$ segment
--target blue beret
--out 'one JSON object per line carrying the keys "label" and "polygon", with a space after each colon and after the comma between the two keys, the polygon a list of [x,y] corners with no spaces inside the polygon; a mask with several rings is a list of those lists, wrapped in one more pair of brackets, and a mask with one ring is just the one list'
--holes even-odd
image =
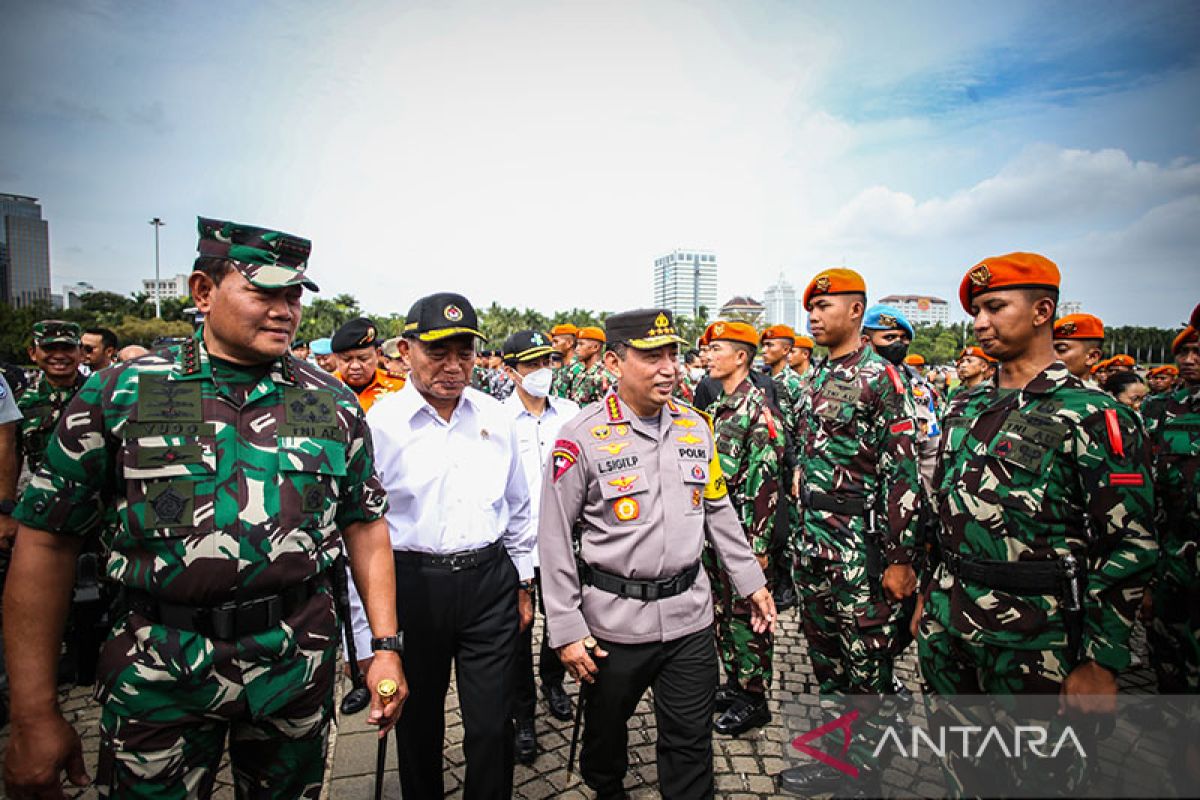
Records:
{"label": "blue beret", "polygon": [[310,344],[310,350],[315,355],[328,355],[332,354],[332,346],[331,338],[327,337],[312,340]]}
{"label": "blue beret", "polygon": [[915,333],[911,324],[898,309],[888,305],[879,304],[868,309],[865,314],[862,326],[864,330],[904,330],[910,339],[915,337]]}

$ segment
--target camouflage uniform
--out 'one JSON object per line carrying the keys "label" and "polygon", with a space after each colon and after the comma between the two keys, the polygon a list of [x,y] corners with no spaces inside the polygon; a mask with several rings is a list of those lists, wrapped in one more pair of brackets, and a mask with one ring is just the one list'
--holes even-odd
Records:
{"label": "camouflage uniform", "polygon": [[[208,796],[228,732],[238,796],[317,797],[321,788],[338,637],[333,601],[323,575],[343,549],[340,529],[383,516],[387,502],[375,476],[366,420],[353,394],[329,375],[289,356],[252,369],[210,360],[200,333],[181,345],[93,375],[66,410],[72,424],[61,426],[14,516],[28,526],[66,535],[86,536],[99,525],[104,507],[115,502],[122,523],[112,543],[106,574],[129,591],[130,612],[118,621],[101,652],[96,697],[103,703],[100,784],[122,797]],[[138,597],[160,607],[195,608],[283,593],[293,598],[283,623],[240,638],[209,636],[152,621]]]}
{"label": "camouflage uniform", "polygon": [[[755,555],[761,557],[769,555],[778,498],[780,466],[783,456],[783,437],[761,391],[745,378],[731,394],[723,395],[710,409],[715,435],[715,445],[733,504]],[[764,695],[772,680],[773,634],[756,634],[751,627],[751,607],[746,599],[738,597],[728,574],[711,546],[706,546],[701,557],[712,587],[718,649],[728,682],[758,696]],[[766,573],[769,586],[774,566],[768,562]]]}
{"label": "camouflage uniform", "polygon": [[572,359],[569,363],[565,363],[559,366],[555,371],[550,390],[550,394],[566,399],[570,399],[570,395],[571,389],[578,366],[578,361]]}
{"label": "camouflage uniform", "polygon": [[903,369],[913,400],[917,427],[916,436],[917,452],[922,486],[927,495],[932,489],[932,479],[936,462],[941,433],[939,418],[941,414],[940,402],[936,391],[925,377],[907,364]]}
{"label": "camouflage uniform", "polygon": [[[1007,392],[987,384],[958,394],[943,419],[943,439],[935,481],[934,505],[940,524],[942,559],[925,604],[918,642],[922,675],[934,695],[1056,693],[1079,659],[1090,659],[1116,673],[1129,665],[1129,632],[1155,558],[1149,452],[1140,426],[1131,412],[1106,395],[1086,388],[1058,361],[1033,379],[1023,390]],[[1077,585],[1080,609],[1074,613],[1067,578],[1071,556],[1084,573]],[[1012,571],[1033,580],[1031,569],[1046,570],[1041,593],[1027,585],[1017,590]],[[1038,772],[1042,779],[1077,780],[1078,763],[1056,776],[1048,765]],[[959,782],[969,765],[950,762],[951,781]],[[934,697],[934,716],[941,713]]]}
{"label": "camouflage uniform", "polygon": [[1199,385],[1185,387],[1147,401],[1143,409],[1155,457],[1155,484],[1157,499],[1157,528],[1161,553],[1153,583],[1154,620],[1148,631],[1151,661],[1156,671],[1160,693],[1200,693],[1200,587],[1200,395]]}
{"label": "camouflage uniform", "polygon": [[488,385],[489,369],[476,362],[472,368],[470,380],[471,387],[483,392],[487,393],[488,389]]}
{"label": "camouflage uniform", "polygon": [[502,401],[508,398],[512,393],[515,387],[514,383],[503,370],[499,369],[490,369],[485,392],[498,400]]}
{"label": "camouflage uniform", "polygon": [[84,384],[86,377],[81,373],[77,374],[75,382],[67,387],[56,387],[46,378],[45,373],[40,372],[18,400],[18,407],[24,417],[19,424],[20,446],[30,472],[36,472],[43,460],[45,451],[63,410]]}
{"label": "camouflage uniform", "polygon": [[805,385],[800,375],[793,370],[785,366],[780,372],[771,376],[776,386],[776,395],[778,408],[787,438],[788,442],[796,442],[798,438],[798,424],[801,399],[805,389]]}
{"label": "camouflage uniform", "polygon": [[610,382],[607,371],[601,361],[597,360],[591,367],[583,368],[581,363],[572,381],[569,398],[578,404],[581,408],[590,403],[603,399],[609,388]]}

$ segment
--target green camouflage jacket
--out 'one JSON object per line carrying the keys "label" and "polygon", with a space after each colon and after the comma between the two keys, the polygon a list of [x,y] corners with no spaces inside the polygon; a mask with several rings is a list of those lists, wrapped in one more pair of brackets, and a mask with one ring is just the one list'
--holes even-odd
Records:
{"label": "green camouflage jacket", "polygon": [[577,360],[572,359],[569,363],[562,364],[555,372],[551,387],[551,394],[566,399],[570,399],[572,387],[577,374],[582,368]]}
{"label": "green camouflage jacket", "polygon": [[[1084,656],[1116,671],[1129,664],[1128,636],[1156,555],[1153,527],[1154,500],[1150,472],[1150,453],[1142,428],[1133,413],[1107,395],[1087,388],[1056,361],[1020,391],[1004,391],[989,383],[958,394],[947,411],[934,487],[934,506],[940,522],[941,552],[999,561],[1043,561],[1073,553],[1086,568]],[[1058,595],[1033,596],[1009,594],[956,578],[942,565],[925,610],[952,633],[972,641],[1023,650],[1051,650],[1065,647],[1066,633]]]}
{"label": "green camouflage jacket", "polygon": [[23,416],[19,424],[20,447],[30,471],[36,472],[43,460],[47,446],[64,409],[84,384],[86,378],[81,372],[73,385],[63,388],[56,387],[46,378],[44,373],[39,372],[35,379],[16,402]]}
{"label": "green camouflage jacket", "polygon": [[786,367],[777,374],[771,375],[776,387],[776,397],[778,408],[789,444],[798,441],[798,424],[801,399],[805,387],[802,379],[792,368]]}
{"label": "green camouflage jacket", "polygon": [[1192,585],[1200,575],[1200,483],[1200,385],[1181,388],[1170,394],[1159,395],[1143,404],[1143,410],[1155,459],[1155,482],[1157,505],[1157,531],[1162,555],[1158,567],[1158,579],[1164,578],[1183,586]]}
{"label": "green camouflage jacket", "polygon": [[65,409],[66,422],[48,445],[45,461],[23,495],[14,516],[32,528],[85,537],[101,524],[105,507],[115,504],[120,520],[106,569],[112,579],[172,602],[205,605],[276,593],[325,570],[342,551],[341,530],[352,523],[380,518],[386,510],[386,495],[375,475],[371,439],[362,411],[351,390],[318,368],[288,356],[255,373],[246,371],[233,383],[218,378],[199,334],[185,343],[94,374]]}
{"label": "green camouflage jacket", "polygon": [[[915,425],[912,399],[896,369],[867,345],[846,356],[824,362],[813,374],[809,391],[803,393],[798,422],[798,456],[802,490],[862,500],[875,511],[879,547],[889,563],[910,563],[916,537],[921,493],[915,450]],[[845,560],[842,554],[866,552],[866,520],[862,515],[837,513],[805,507],[796,552],[837,561]]]}
{"label": "green camouflage jacket", "polygon": [[588,404],[602,399],[608,391],[610,384],[610,377],[602,362],[598,359],[591,367],[585,368],[580,364],[577,370],[571,386],[569,398],[578,404],[582,408]]}
{"label": "green camouflage jacket", "polygon": [[721,396],[708,410],[713,422],[716,448],[731,498],[755,555],[764,555],[769,552],[780,489],[779,480],[784,443],[783,433],[778,422],[768,407],[764,394],[747,379],[742,381],[733,393]]}
{"label": "green camouflage jacket", "polygon": [[477,363],[472,368],[470,379],[470,383],[471,387],[483,392],[487,393],[489,369]]}

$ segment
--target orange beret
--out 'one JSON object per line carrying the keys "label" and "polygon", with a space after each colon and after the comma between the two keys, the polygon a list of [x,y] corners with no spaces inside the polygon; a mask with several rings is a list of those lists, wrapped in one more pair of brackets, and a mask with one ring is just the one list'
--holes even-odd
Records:
{"label": "orange beret", "polygon": [[855,271],[844,268],[835,268],[822,271],[809,283],[803,295],[803,304],[806,310],[810,309],[811,300],[813,296],[822,294],[827,295],[857,293],[866,294],[866,287],[864,279]]}
{"label": "orange beret", "polygon": [[794,342],[796,335],[794,331],[790,326],[784,325],[774,325],[766,328],[762,331],[761,340],[772,339],[788,339]]}
{"label": "orange beret", "polygon": [[570,323],[565,323],[552,327],[550,332],[552,336],[566,335],[577,336],[580,328]]}
{"label": "orange beret", "polygon": [[959,357],[959,359],[964,357],[971,356],[981,359],[988,363],[994,364],[997,360],[990,356],[978,346],[971,346],[963,349]]}
{"label": "orange beret", "polygon": [[1108,360],[1108,366],[1117,366],[1132,367],[1136,366],[1136,362],[1133,357],[1126,354],[1120,354],[1114,356]]}
{"label": "orange beret", "polygon": [[1101,368],[1105,366],[1104,362],[1102,361],[1094,365],[1090,369],[1090,373],[1093,374],[1097,373]]}
{"label": "orange beret", "polygon": [[606,343],[606,335],[601,327],[583,327],[578,329],[577,338],[597,341],[602,343]]}
{"label": "orange beret", "polygon": [[1002,256],[986,258],[968,271],[961,281],[959,292],[960,302],[968,314],[972,314],[971,303],[974,297],[993,291],[1024,288],[1034,288],[1059,289],[1061,277],[1058,268],[1053,262],[1037,254],[1017,252]]}
{"label": "orange beret", "polygon": [[1179,372],[1178,368],[1174,365],[1164,365],[1151,369],[1148,374],[1151,376],[1163,375],[1178,376]]}
{"label": "orange beret", "polygon": [[904,358],[904,363],[913,366],[924,366],[926,362],[922,355],[913,353],[908,355]]}
{"label": "orange beret", "polygon": [[1190,318],[1190,325],[1193,329],[1200,330],[1200,304],[1198,304],[1194,309]]}
{"label": "orange beret", "polygon": [[1198,341],[1198,335],[1197,328],[1190,325],[1182,330],[1175,338],[1172,344],[1172,353],[1176,353],[1182,346],[1192,341]]}
{"label": "orange beret", "polygon": [[1070,314],[1061,318],[1054,323],[1053,336],[1055,340],[1075,339],[1084,340],[1103,340],[1105,335],[1102,320],[1090,314]]}
{"label": "orange beret", "polygon": [[718,321],[709,325],[705,332],[704,336],[709,342],[724,340],[744,343],[757,349],[759,342],[758,334],[754,327],[746,323],[737,321]]}
{"label": "orange beret", "polygon": [[810,337],[803,335],[798,335],[794,337],[794,347],[811,350],[815,348],[815,342]]}

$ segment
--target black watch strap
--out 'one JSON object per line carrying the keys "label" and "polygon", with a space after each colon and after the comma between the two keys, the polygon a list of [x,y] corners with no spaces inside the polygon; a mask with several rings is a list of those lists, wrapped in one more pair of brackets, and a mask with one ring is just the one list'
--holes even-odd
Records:
{"label": "black watch strap", "polygon": [[10,516],[16,507],[16,501],[11,499],[7,499],[5,500],[0,500],[0,515]]}
{"label": "black watch strap", "polygon": [[371,638],[371,651],[391,651],[402,655],[404,650],[403,641],[403,634],[402,632],[397,635],[379,638]]}

